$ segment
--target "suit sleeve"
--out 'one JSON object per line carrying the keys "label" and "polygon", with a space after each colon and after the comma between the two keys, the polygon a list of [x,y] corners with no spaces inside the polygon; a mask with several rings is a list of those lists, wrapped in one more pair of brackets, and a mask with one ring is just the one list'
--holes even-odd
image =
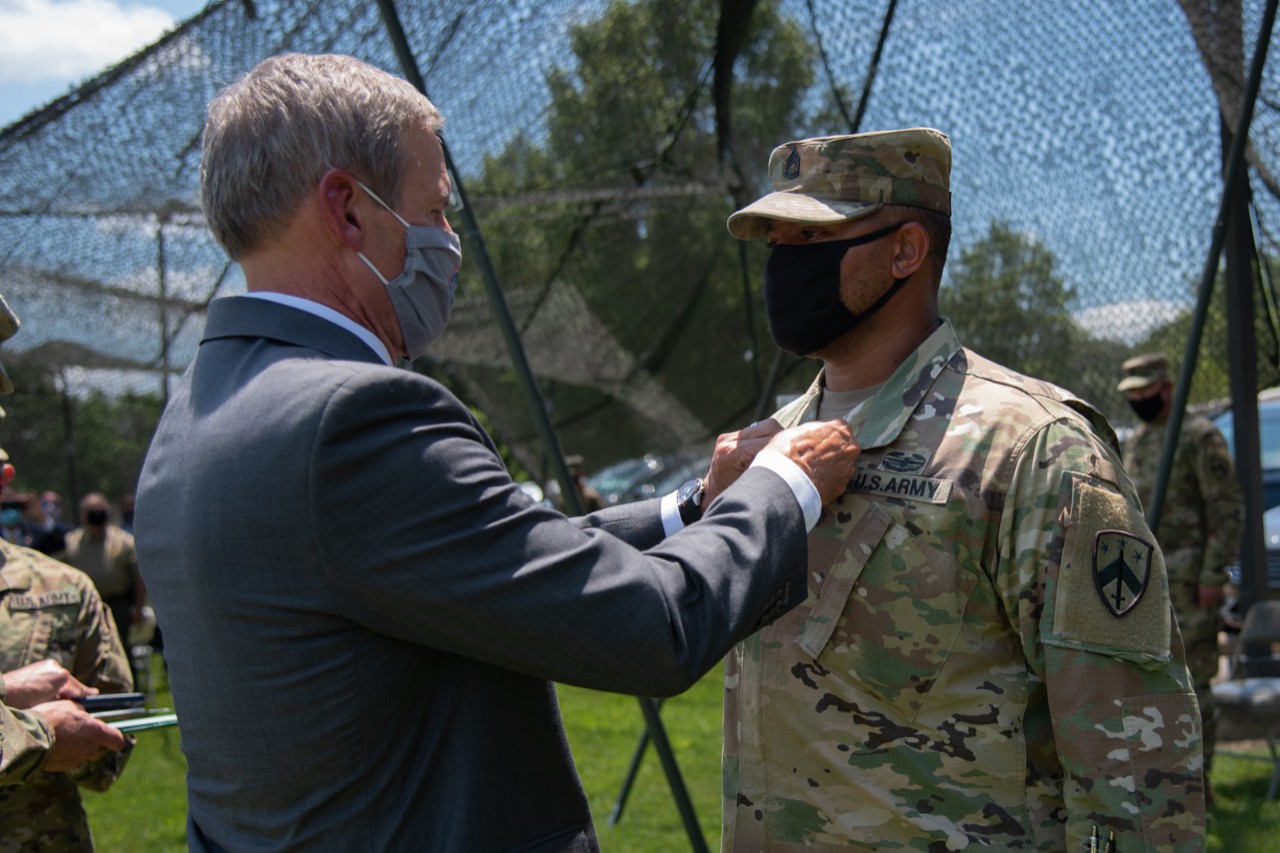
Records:
{"label": "suit sleeve", "polygon": [[[702,522],[662,541],[656,501],[594,513],[578,525],[528,499],[511,481],[490,440],[458,400],[431,381],[407,374],[403,381],[347,384],[332,398],[322,418],[312,457],[312,510],[319,555],[349,616],[377,631],[537,677],[599,689],[656,696],[679,693],[715,664],[734,644],[803,599],[807,543],[801,510],[786,483],[770,471],[752,469],[710,508]],[[325,520],[348,517],[359,507],[360,536]],[[641,552],[617,536],[650,548]]]}
{"label": "suit sleeve", "polygon": [[1030,670],[1045,684],[1051,732],[1027,735],[1053,744],[1056,755],[1036,759],[1062,765],[1068,849],[1085,849],[1091,826],[1115,830],[1121,850],[1200,850],[1204,834],[1199,717],[1177,634],[1171,630],[1172,613],[1163,561],[1130,483],[1105,445],[1073,422],[1055,422],[1034,436],[1018,460],[1002,517],[1000,583],[1006,611],[1013,615]]}

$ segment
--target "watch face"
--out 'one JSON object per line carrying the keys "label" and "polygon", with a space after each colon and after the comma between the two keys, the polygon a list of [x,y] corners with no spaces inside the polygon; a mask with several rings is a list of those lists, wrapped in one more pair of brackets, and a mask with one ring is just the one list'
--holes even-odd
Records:
{"label": "watch face", "polygon": [[703,484],[701,480],[696,478],[687,481],[678,488],[677,497],[678,502],[683,503],[688,502],[695,506],[700,505]]}

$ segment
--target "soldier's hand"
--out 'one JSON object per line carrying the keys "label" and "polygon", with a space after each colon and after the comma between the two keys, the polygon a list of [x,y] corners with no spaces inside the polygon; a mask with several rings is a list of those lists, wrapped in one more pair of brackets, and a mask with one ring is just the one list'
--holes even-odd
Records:
{"label": "soldier's hand", "polygon": [[720,435],[717,439],[710,470],[705,480],[705,490],[702,506],[707,506],[748,468],[755,457],[782,428],[776,420],[768,419],[736,432]]}
{"label": "soldier's hand", "polygon": [[785,455],[798,465],[815,485],[824,505],[844,493],[855,472],[856,464],[860,451],[848,423],[844,419],[824,422],[813,422],[781,431],[772,437],[766,446]]}
{"label": "soldier's hand", "polygon": [[126,739],[122,732],[94,718],[74,702],[64,700],[36,705],[29,710],[33,713],[40,715],[54,732],[54,742],[52,751],[43,769],[48,772],[61,772],[71,770],[87,761],[100,757],[106,751],[118,752],[126,746]]}
{"label": "soldier's hand", "polygon": [[97,694],[98,690],[83,684],[55,660],[48,659],[4,673],[5,703],[14,708],[25,709],[41,703],[62,699],[74,699]]}

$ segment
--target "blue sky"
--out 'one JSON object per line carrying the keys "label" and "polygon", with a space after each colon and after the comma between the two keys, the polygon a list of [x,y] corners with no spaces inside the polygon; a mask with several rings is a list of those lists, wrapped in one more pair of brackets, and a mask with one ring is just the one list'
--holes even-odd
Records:
{"label": "blue sky", "polygon": [[0,0],[0,33],[5,33],[0,54],[0,128],[5,126],[62,95],[87,78],[124,59],[202,9],[207,0]]}

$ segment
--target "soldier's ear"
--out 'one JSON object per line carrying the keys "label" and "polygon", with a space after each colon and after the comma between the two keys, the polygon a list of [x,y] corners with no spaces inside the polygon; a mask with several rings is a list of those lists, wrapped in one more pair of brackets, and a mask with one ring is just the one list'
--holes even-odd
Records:
{"label": "soldier's ear", "polygon": [[904,279],[910,277],[924,264],[929,248],[929,235],[921,224],[913,221],[906,221],[893,235],[893,245],[892,274],[895,279]]}

